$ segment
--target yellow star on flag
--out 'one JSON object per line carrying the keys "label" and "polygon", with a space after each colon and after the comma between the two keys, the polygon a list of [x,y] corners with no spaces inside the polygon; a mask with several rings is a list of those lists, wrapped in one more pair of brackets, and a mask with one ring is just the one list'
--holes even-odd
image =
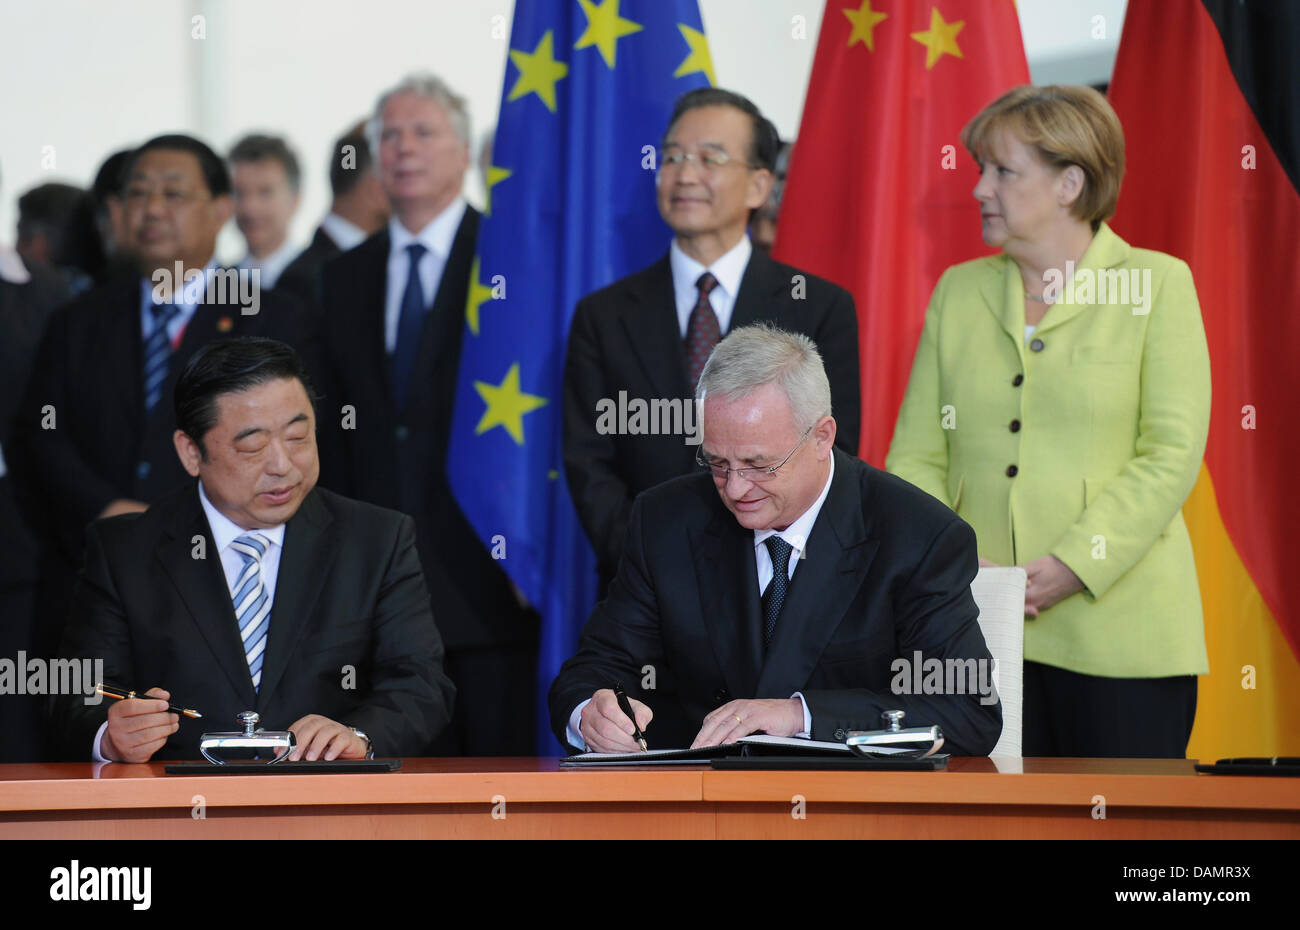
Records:
{"label": "yellow star on flag", "polygon": [[847,8],[841,9],[853,26],[847,47],[852,48],[856,41],[861,41],[869,51],[874,51],[874,27],[880,22],[887,18],[888,14],[871,10],[871,0],[863,0],[861,7],[857,11]]}
{"label": "yellow star on flag", "polygon": [[949,54],[959,58],[964,57],[956,41],[956,35],[965,25],[964,21],[945,23],[937,8],[932,7],[930,27],[928,32],[913,32],[910,37],[927,47],[926,69],[930,70],[943,54]]}
{"label": "yellow star on flag", "polygon": [[710,86],[716,86],[711,57],[706,37],[703,33],[683,24],[678,24],[678,28],[690,49],[690,53],[674,73],[674,77],[678,78],[695,73],[704,73]]}
{"label": "yellow star on flag", "polygon": [[472,265],[466,309],[466,318],[471,331],[475,336],[479,335],[480,323],[480,309],[483,304],[491,300],[493,296],[493,289],[489,286],[483,285],[480,281],[481,266],[480,259],[476,254]]}
{"label": "yellow star on flag", "polygon": [[619,16],[619,0],[605,0],[599,5],[589,0],[577,0],[587,18],[587,27],[574,46],[575,51],[595,45],[608,67],[612,70],[615,66],[617,39],[641,31],[643,26]]}
{"label": "yellow star on flag", "polygon": [[521,392],[519,366],[517,361],[510,368],[500,386],[479,381],[475,381],[475,387],[487,406],[475,430],[475,435],[481,435],[493,427],[500,426],[506,430],[518,445],[524,445],[523,422],[524,415],[547,404],[546,398]]}
{"label": "yellow star on flag", "polygon": [[552,113],[556,112],[555,84],[568,74],[568,65],[555,59],[553,47],[553,31],[548,29],[532,53],[511,49],[508,55],[520,73],[507,98],[508,103],[534,92]]}
{"label": "yellow star on flag", "polygon": [[487,174],[485,179],[486,197],[484,209],[484,216],[491,216],[491,206],[492,188],[497,184],[511,177],[513,173],[511,170],[502,168],[494,165],[488,165]]}

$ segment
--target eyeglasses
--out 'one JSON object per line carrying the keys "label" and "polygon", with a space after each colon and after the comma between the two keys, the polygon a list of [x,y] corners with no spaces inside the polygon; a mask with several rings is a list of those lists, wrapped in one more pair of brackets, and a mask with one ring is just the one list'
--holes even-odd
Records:
{"label": "eyeglasses", "polygon": [[696,153],[690,153],[676,148],[660,149],[659,156],[660,170],[671,167],[677,170],[688,161],[694,161],[702,172],[712,172],[731,164],[741,165],[745,167],[753,167],[750,163],[733,158],[721,149],[709,149]]}
{"label": "eyeglasses", "polygon": [[730,474],[735,474],[741,479],[759,483],[770,480],[793,456],[809,435],[813,427],[811,425],[803,434],[789,454],[777,464],[760,466],[749,466],[741,468],[729,468],[706,459],[702,449],[697,450],[696,457],[697,464],[710,470],[715,480],[727,481]]}

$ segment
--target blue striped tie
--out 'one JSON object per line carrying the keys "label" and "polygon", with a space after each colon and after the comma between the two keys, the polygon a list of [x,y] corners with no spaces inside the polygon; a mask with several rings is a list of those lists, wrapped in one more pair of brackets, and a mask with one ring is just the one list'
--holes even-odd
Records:
{"label": "blue striped tie", "polygon": [[245,653],[255,690],[259,689],[271,608],[271,601],[261,578],[261,561],[270,541],[258,533],[239,536],[230,545],[244,560],[244,565],[234,588],[233,602]]}
{"label": "blue striped tie", "polygon": [[153,328],[145,343],[144,352],[144,393],[146,413],[151,413],[160,400],[163,385],[169,372],[172,350],[171,342],[167,329],[169,324],[181,310],[173,304],[153,304],[151,308],[153,319]]}

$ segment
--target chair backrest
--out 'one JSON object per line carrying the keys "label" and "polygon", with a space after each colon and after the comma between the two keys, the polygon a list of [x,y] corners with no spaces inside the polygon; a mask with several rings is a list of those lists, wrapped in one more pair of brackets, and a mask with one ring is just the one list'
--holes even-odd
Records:
{"label": "chair backrest", "polygon": [[1027,575],[1020,567],[981,567],[970,587],[979,611],[979,624],[989,650],[996,661],[994,679],[1001,703],[1003,719],[1002,733],[990,756],[1021,756],[1023,678],[1024,603]]}

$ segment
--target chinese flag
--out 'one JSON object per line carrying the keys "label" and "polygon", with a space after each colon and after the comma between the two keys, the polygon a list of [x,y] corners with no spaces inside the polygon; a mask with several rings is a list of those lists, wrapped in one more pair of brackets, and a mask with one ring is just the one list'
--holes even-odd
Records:
{"label": "chinese flag", "polygon": [[861,458],[883,468],[932,289],[945,267],[990,252],[981,239],[978,205],[971,194],[979,176],[958,135],[976,113],[1004,91],[1030,81],[1016,11],[1011,0],[830,0],[825,10],[799,135],[794,146],[773,256],[843,286],[853,294],[858,311],[862,385]]}
{"label": "chinese flag", "polygon": [[1260,0],[1129,0],[1110,97],[1126,132],[1127,171],[1113,228],[1133,245],[1168,252],[1188,262],[1194,275],[1211,357],[1212,415],[1204,466],[1183,512],[1194,544],[1212,672],[1199,681],[1198,713],[1187,755],[1202,757],[1300,755],[1300,504],[1293,483],[1300,453],[1295,406],[1300,396],[1300,72],[1300,4]]}

